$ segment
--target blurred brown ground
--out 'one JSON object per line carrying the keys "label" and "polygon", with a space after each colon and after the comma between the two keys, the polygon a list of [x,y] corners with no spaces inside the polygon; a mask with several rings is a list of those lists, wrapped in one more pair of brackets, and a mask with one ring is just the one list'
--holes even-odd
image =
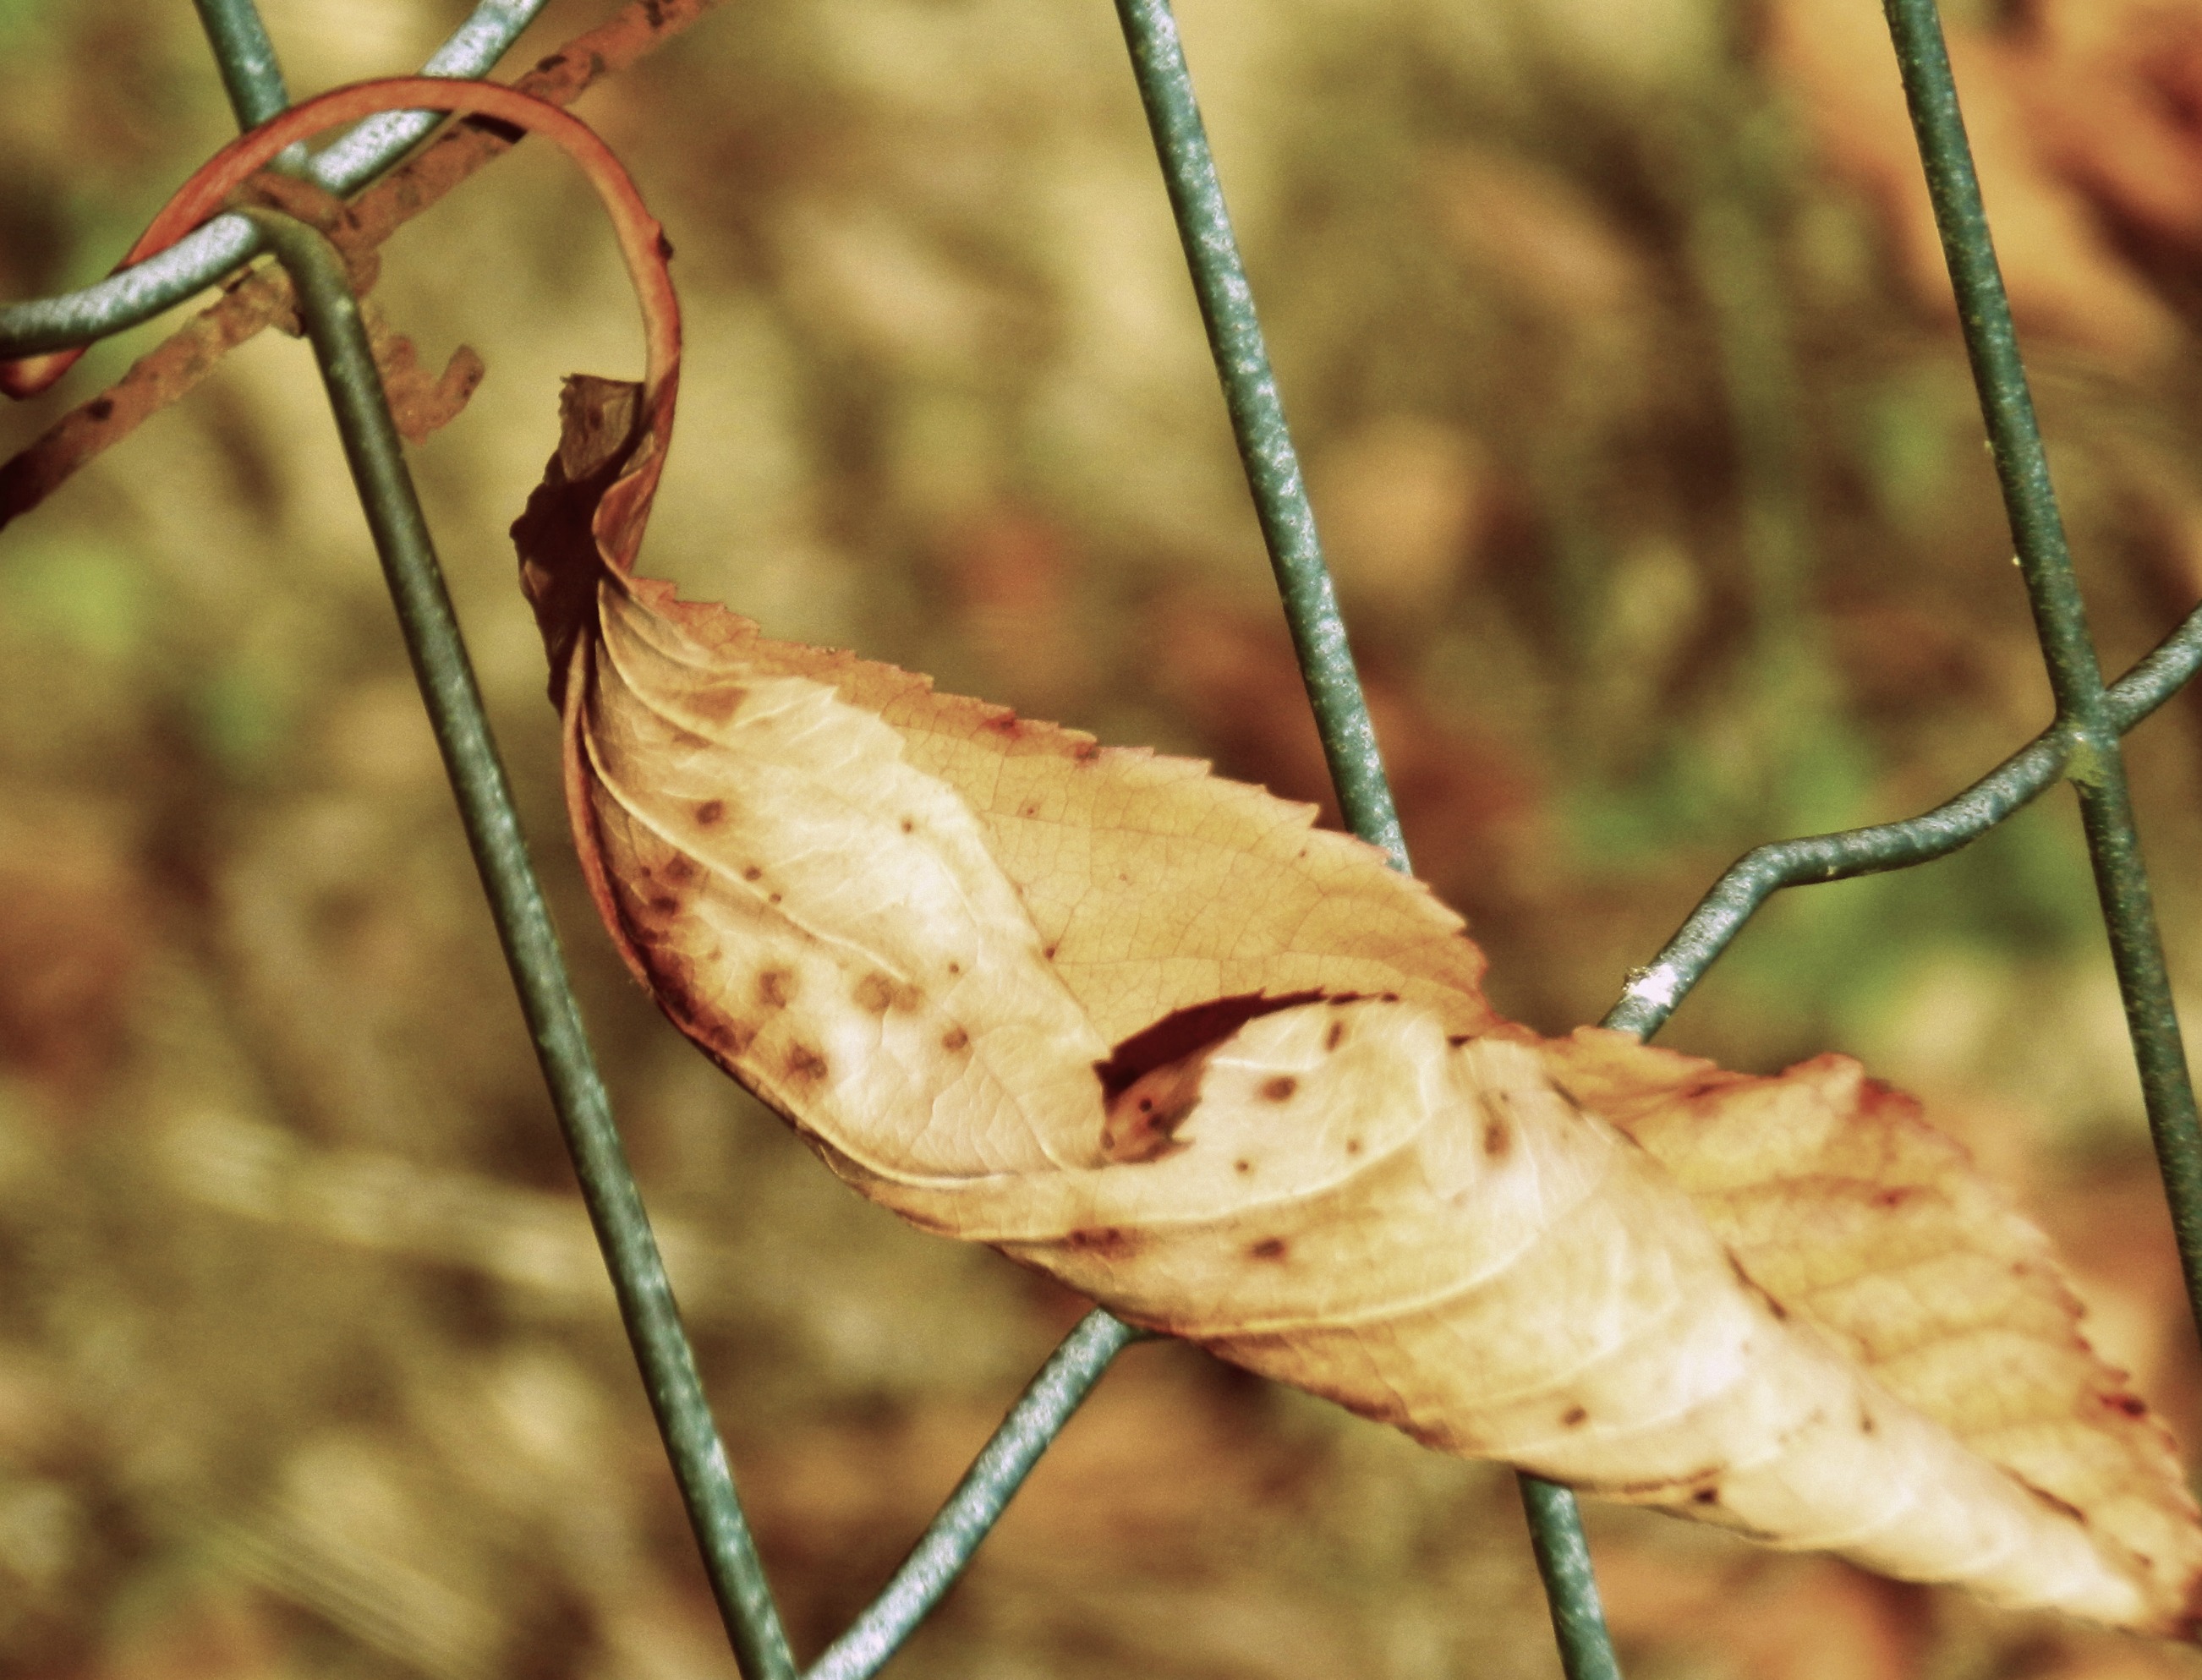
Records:
{"label": "blurred brown ground", "polygon": [[[293,1676],[727,1677],[731,1672],[570,1184],[304,349],[271,333],[0,538],[0,1673],[94,1680]],[[1908,814],[1962,786],[2041,726],[2048,708],[1875,14],[1866,0],[1183,0],[1182,23],[1422,872],[1473,919],[1501,1007],[1549,1031],[1596,1017],[1733,855],[1772,836]],[[858,647],[969,690],[1318,799],[1322,780],[1110,8],[986,0],[754,0],[725,8],[579,108],[621,149],[675,242],[692,338],[680,432],[647,561],[787,636]],[[556,804],[553,721],[503,532],[552,445],[558,376],[634,367],[639,342],[607,236],[562,164],[523,147],[395,241],[379,298],[431,367],[469,342],[488,379],[415,464],[629,1136],[799,1652],[813,1653],[872,1592],[1079,1304],[861,1204],[677,1039],[619,974],[580,894]],[[1545,1676],[1557,1672],[1510,1482],[1163,1345],[1128,1353],[896,1672],[994,1677]],[[1914,1089],[2052,1229],[2076,1266],[2098,1338],[2195,1442],[2202,1388],[2069,801],[2059,792],[1958,859],[1778,903],[1680,1015],[1666,1042],[1759,1069],[1838,1047]],[[2106,664],[2122,670],[2202,592],[2202,3],[2034,0],[1950,7],[1967,104]],[[1609,1607],[1635,1680],[2175,1676],[2192,1655],[1982,1607],[1626,1513],[1591,1513]],[[105,0],[0,3],[0,286],[14,297],[92,278],[227,124],[187,9]],[[2174,968],[2191,992],[2202,964],[2202,706],[2182,698],[2130,743]],[[459,0],[268,0],[294,91],[409,67],[464,13]],[[145,329],[0,422],[10,450],[154,341]],[[557,0],[510,66],[598,21],[610,0]]]}

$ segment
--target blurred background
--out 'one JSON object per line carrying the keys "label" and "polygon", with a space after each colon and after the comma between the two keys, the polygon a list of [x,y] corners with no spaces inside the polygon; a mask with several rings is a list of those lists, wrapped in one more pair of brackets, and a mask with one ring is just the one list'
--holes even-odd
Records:
{"label": "blurred background", "polygon": [[[270,332],[0,537],[0,1673],[98,1680],[304,1676],[725,1680],[733,1674],[556,1137],[305,347]],[[1549,1032],[1597,1018],[1733,856],[1763,838],[1912,814],[1984,772],[2050,714],[1876,7],[1858,0],[1182,0],[1181,22],[1421,872],[1471,919],[1499,1007]],[[1323,777],[1113,16],[1103,0],[748,0],[721,8],[577,108],[620,147],[674,242],[691,336],[680,431],[645,563],[786,637],[855,647],[974,693],[1320,800]],[[504,532],[554,443],[558,376],[639,367],[635,315],[593,202],[560,158],[523,146],[387,246],[380,302],[433,367],[463,341],[489,367],[468,411],[415,451],[415,468],[753,1518],[804,1657],[865,1602],[1081,1302],[860,1203],[671,1031],[617,969],[579,887],[556,796],[555,723]],[[1163,1344],[1128,1352],[895,1673],[985,1677],[1546,1677],[1558,1672],[1510,1481]],[[1783,898],[1746,934],[1663,1041],[1759,1071],[1832,1047],[1911,1088],[2059,1239],[2106,1348],[2194,1444],[2202,1385],[2070,800],[2060,790],[1953,860]],[[2022,0],[1947,7],[1967,108],[2105,661],[2122,671],[2202,594],[2202,0]],[[2196,1675],[2202,1660],[1593,1507],[1605,1599],[1634,1680]],[[0,0],[0,291],[19,298],[96,278],[230,120],[189,7],[128,0]],[[2128,743],[2175,972],[2202,996],[2202,701],[2181,696]],[[462,0],[264,0],[294,93],[417,65],[467,10]],[[0,415],[0,452],[17,449],[156,341],[157,326],[98,349],[57,393]],[[612,0],[555,0],[505,73],[609,15]]]}

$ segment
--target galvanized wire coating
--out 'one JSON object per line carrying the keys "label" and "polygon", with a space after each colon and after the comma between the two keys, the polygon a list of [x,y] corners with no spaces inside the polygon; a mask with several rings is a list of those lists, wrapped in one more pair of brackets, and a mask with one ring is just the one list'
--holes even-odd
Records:
{"label": "galvanized wire coating", "polygon": [[276,52],[252,0],[194,0],[203,26],[212,44],[224,87],[241,129],[250,129],[279,114],[290,103]]}
{"label": "galvanized wire coating", "polygon": [[467,655],[340,256],[321,236],[303,224],[262,210],[247,213],[292,277],[343,442],[519,997],[657,1422],[737,1655],[748,1680],[794,1680],[795,1666],[736,1492],[692,1354],[567,978],[562,953],[538,884]]}
{"label": "galvanized wire coating", "polygon": [[[0,361],[72,348],[143,323],[214,283],[263,250],[251,223],[238,215],[218,217],[162,254],[85,289],[46,298],[0,306]],[[303,168],[307,178],[339,196],[349,194],[391,167],[442,120],[436,113],[403,112],[376,116],[311,157]],[[540,10],[545,0],[482,0],[468,20],[425,64],[422,73],[464,79],[486,73]],[[267,41],[250,6],[233,0],[199,0],[209,31],[236,36],[234,62],[224,49],[222,76],[235,106],[240,85],[250,88],[256,110],[272,81],[276,103],[250,120],[263,120],[286,103],[272,51],[256,56],[245,38],[253,32]]]}

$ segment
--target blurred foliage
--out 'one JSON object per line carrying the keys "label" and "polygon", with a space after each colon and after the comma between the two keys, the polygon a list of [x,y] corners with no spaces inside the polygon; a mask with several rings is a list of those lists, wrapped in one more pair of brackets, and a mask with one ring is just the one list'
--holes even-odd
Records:
{"label": "blurred foliage", "polygon": [[[0,1671],[52,1677],[731,1674],[560,1154],[303,347],[269,336],[0,538]],[[1473,919],[1500,1005],[1548,1031],[1597,1017],[1729,858],[1759,839],[1911,813],[1969,782],[2046,720],[2048,706],[1873,8],[1781,0],[1183,0],[1183,26],[1422,874]],[[592,95],[582,110],[624,153],[678,247],[692,332],[679,435],[648,562],[698,596],[939,675],[946,685],[1322,798],[1321,768],[1109,8],[1009,0],[751,0]],[[455,342],[489,367],[470,411],[416,451],[417,469],[585,996],[798,1648],[815,1651],[874,1589],[1078,1304],[848,1196],[658,1021],[610,960],[575,880],[539,656],[503,532],[555,434],[559,375],[638,361],[632,307],[584,190],[522,148],[391,248],[380,297],[432,366]],[[1546,1676],[1557,1671],[1508,1479],[1260,1386],[1173,1346],[1135,1349],[1038,1474],[898,1673]],[[2074,1255],[2099,1336],[2194,1440],[2199,1374],[2069,802],[2062,794],[1930,868],[1789,896],[1746,934],[1668,1036],[1678,1046],[1768,1067],[1826,1047],[1927,1094]],[[2202,590],[2202,6],[2193,0],[2028,0],[1952,9],[1963,85],[2100,638],[2114,669],[2168,630]],[[1593,1513],[1605,1589],[1632,1676],[2152,1676],[2192,1672],[2180,1655],[1897,1586],[1628,1513]],[[121,0],[0,0],[0,280],[11,296],[97,275],[181,173],[224,138],[226,109],[186,9]],[[417,62],[465,9],[460,0],[268,0],[293,88],[306,91]],[[2175,971],[2193,984],[2202,717],[2183,698],[2132,739]],[[4,417],[12,449],[121,368],[157,328],[103,346],[63,391]],[[604,0],[557,0],[515,63],[597,21]]]}

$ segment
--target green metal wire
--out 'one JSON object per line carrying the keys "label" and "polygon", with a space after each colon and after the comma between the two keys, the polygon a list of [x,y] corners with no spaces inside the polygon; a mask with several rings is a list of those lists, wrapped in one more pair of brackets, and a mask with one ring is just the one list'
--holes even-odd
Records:
{"label": "green metal wire", "polygon": [[[1117,9],[1255,505],[1342,814],[1350,830],[1387,851],[1395,868],[1408,869],[1406,848],[1354,663],[1172,11],[1166,0],[1117,0]],[[1524,1476],[1522,1494],[1568,1680],[1618,1680],[1619,1671],[1599,1603],[1576,1501],[1565,1488]]]}
{"label": "green metal wire", "polygon": [[[1772,894],[1782,889],[1893,871],[1946,855],[1978,838],[2058,781],[2075,749],[2072,729],[2058,723],[1955,798],[1916,817],[1896,822],[1771,843],[1752,849],[1722,875],[1652,964],[1636,972],[1622,998],[1601,1024],[1647,1037],[1659,1028],[1748,919]],[[2202,666],[2202,608],[2196,608],[2174,633],[2118,681],[2105,696],[2107,720],[2117,734],[2127,732],[2170,698]]]}
{"label": "green metal wire", "polygon": [[1611,1646],[1587,1541],[1575,1497],[1569,1489],[1524,1473],[1516,1477],[1534,1555],[1545,1588],[1557,1642],[1569,1680],[1621,1680],[1621,1671]]}
{"label": "green metal wire", "polygon": [[[141,324],[210,285],[261,251],[252,224],[238,215],[215,218],[166,251],[83,290],[0,307],[0,361],[71,348]],[[441,114],[409,111],[372,117],[310,158],[304,167],[308,177],[339,197],[350,193],[390,167],[442,120]],[[485,74],[540,11],[546,0],[485,0],[422,68],[425,74],[464,79]],[[239,79],[249,89],[262,88],[250,47],[224,49],[222,77],[244,126],[250,126],[281,108],[281,79],[271,50],[260,56],[280,97],[273,108],[260,109],[261,92],[249,94],[260,115],[248,118],[238,99]],[[197,0],[210,32],[230,27],[222,14],[251,11],[228,0]],[[242,28],[267,40],[255,17]],[[241,50],[236,72],[229,68],[231,50]]]}
{"label": "green metal wire", "polygon": [[290,102],[274,45],[252,0],[193,0],[203,26],[214,47],[221,78],[241,129],[248,130],[277,115]]}
{"label": "green metal wire", "polygon": [[1980,192],[1934,0],[1883,0],[1958,304],[1966,344],[2028,594],[2070,751],[2063,767],[2076,793],[2191,1304],[2202,1329],[2202,1132],[2135,825],[2117,723],[2105,691]]}
{"label": "green metal wire", "polygon": [[1239,250],[1169,6],[1165,0],[1117,0],[1117,8],[1257,511],[1332,777],[1348,828],[1404,864],[1404,842]]}
{"label": "green metal wire", "polygon": [[956,1581],[1022,1483],[1119,1352],[1144,1334],[1098,1309],[1089,1313],[1055,1351],[980,1454],[916,1546],[878,1597],[805,1673],[804,1680],[868,1680],[894,1654]]}
{"label": "green metal wire", "polygon": [[340,256],[320,234],[291,219],[256,209],[246,213],[291,275],[344,448],[539,1058],[656,1416],[739,1664],[748,1680],[793,1680],[796,1671],[662,1265],[566,975],[562,954],[528,856],[506,779]]}

